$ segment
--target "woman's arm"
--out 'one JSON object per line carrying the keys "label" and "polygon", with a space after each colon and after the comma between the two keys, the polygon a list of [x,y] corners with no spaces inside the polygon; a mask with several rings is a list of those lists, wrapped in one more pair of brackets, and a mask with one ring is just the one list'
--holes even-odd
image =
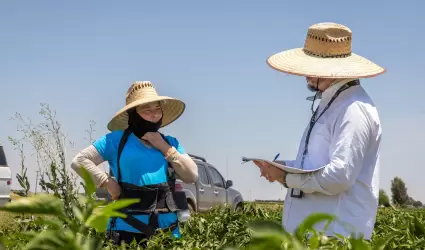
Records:
{"label": "woman's arm", "polygon": [[73,159],[71,164],[71,168],[82,178],[82,174],[80,170],[82,167],[86,169],[91,176],[97,187],[101,187],[105,184],[108,179],[108,175],[97,166],[103,162],[105,162],[103,158],[93,145],[91,145],[84,149],[77,154]]}
{"label": "woman's arm", "polygon": [[192,183],[197,181],[198,175],[198,169],[196,163],[192,160],[190,156],[186,154],[183,148],[180,144],[177,139],[169,137],[170,142],[166,142],[159,132],[147,132],[141,139],[148,142],[157,149],[164,155],[166,160],[170,163],[182,181],[186,183]]}
{"label": "woman's arm", "polygon": [[170,163],[175,170],[177,174],[181,179],[183,182],[188,183],[192,183],[197,181],[198,175],[198,168],[196,164],[191,158],[189,155],[185,154],[180,154],[174,147],[170,147],[166,154],[166,158]]}

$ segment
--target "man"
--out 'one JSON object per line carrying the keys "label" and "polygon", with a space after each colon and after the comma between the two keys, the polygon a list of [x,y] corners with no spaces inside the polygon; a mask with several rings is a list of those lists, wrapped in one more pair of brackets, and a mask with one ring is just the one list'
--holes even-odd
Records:
{"label": "man", "polygon": [[381,126],[377,110],[371,99],[359,83],[359,79],[376,76],[385,72],[383,68],[351,51],[352,31],[343,25],[332,23],[318,23],[308,29],[304,47],[281,52],[273,55],[267,61],[268,65],[279,71],[306,77],[308,89],[316,91],[316,96],[321,95],[321,100],[319,106],[314,113],[302,137],[297,156],[295,160],[280,162],[290,167],[314,171],[309,173],[294,174],[285,172],[270,165],[255,162],[261,170],[262,175],[271,182],[278,181],[288,188],[284,206],[283,225],[289,231],[293,232],[300,223],[312,213],[325,213],[334,215],[339,219],[326,229],[323,223],[316,226],[317,230],[325,231],[328,236],[343,235],[348,237],[352,233],[363,235],[365,239],[370,239],[374,227],[378,204],[379,186],[379,154],[381,138]]}

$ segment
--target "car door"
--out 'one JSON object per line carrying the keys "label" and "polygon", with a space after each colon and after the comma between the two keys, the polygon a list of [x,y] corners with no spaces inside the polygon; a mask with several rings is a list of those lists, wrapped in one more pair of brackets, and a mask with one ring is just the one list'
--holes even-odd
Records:
{"label": "car door", "polygon": [[211,175],[212,185],[213,185],[214,201],[214,206],[218,206],[221,205],[226,204],[226,201],[227,191],[225,188],[225,184],[224,179],[221,175],[214,167],[208,165],[208,169]]}
{"label": "car door", "polygon": [[198,177],[199,175],[198,182],[198,199],[197,204],[198,202],[199,211],[202,212],[206,211],[214,206],[214,197],[215,197],[211,183],[210,178],[207,172],[206,168],[204,164],[197,164],[198,166]]}

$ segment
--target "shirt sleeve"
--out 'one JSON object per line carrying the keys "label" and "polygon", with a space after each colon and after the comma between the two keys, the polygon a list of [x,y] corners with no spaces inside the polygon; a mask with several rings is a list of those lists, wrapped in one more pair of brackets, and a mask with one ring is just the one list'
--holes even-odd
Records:
{"label": "shirt sleeve", "polygon": [[181,154],[185,154],[185,151],[183,147],[177,139],[171,136],[167,136],[167,138],[171,146],[175,147],[178,153],[179,152]]}
{"label": "shirt sleeve", "polygon": [[368,148],[371,132],[369,121],[366,114],[362,108],[357,102],[349,105],[347,109],[336,118],[333,135],[331,139],[329,154],[330,162],[322,169],[316,172],[307,174],[287,174],[286,179],[287,186],[291,188],[301,189],[306,193],[310,193],[319,192],[328,195],[334,195],[345,191],[351,187],[355,182],[361,170],[365,154]]}
{"label": "shirt sleeve", "polygon": [[85,168],[92,177],[93,180],[97,187],[101,187],[108,178],[107,174],[98,167],[104,160],[94,146],[90,146],[78,153],[73,159],[71,165],[72,169],[82,178],[81,168]]}
{"label": "shirt sleeve", "polygon": [[113,143],[113,138],[115,137],[113,133],[109,133],[96,140],[93,144],[93,145],[105,161],[108,161],[112,159],[113,157],[113,148],[114,150]]}
{"label": "shirt sleeve", "polygon": [[179,179],[186,183],[192,183],[197,181],[198,175],[198,168],[195,162],[191,158],[190,156],[186,154],[184,149],[177,139],[167,135],[167,139],[171,145],[177,150],[173,151],[177,153],[172,153],[167,159],[171,164],[175,170],[177,175]]}

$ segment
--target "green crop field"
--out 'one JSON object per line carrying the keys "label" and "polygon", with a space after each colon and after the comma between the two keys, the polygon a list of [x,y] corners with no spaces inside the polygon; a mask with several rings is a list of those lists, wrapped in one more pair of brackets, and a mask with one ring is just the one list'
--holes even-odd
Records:
{"label": "green crop field", "polygon": [[[182,226],[182,238],[177,240],[171,238],[165,233],[154,237],[148,244],[148,249],[317,249],[425,249],[425,209],[411,209],[379,208],[373,238],[370,243],[359,239],[344,238],[338,239],[329,239],[321,233],[310,229],[315,221],[331,219],[326,215],[314,215],[300,227],[300,231],[294,234],[289,234],[283,230],[281,226],[283,202],[246,202],[242,211],[234,212],[228,206],[217,207],[204,214],[193,214],[191,219]],[[31,196],[27,198],[13,194],[12,198],[16,211],[0,211],[0,239],[6,249],[124,249],[112,245],[105,240],[104,228],[106,224],[98,223],[98,218],[90,221],[90,216],[102,215],[109,216],[106,212],[108,205],[102,206],[86,196],[80,197],[80,201],[89,205],[78,208],[82,215],[76,216],[74,222],[57,216],[61,214],[66,215],[62,199],[51,196],[40,198]],[[313,232],[314,236],[308,240],[304,237],[307,232]],[[131,249],[139,249],[135,246],[127,246]],[[68,230],[74,226],[74,230]]]}
{"label": "green crop field", "polygon": [[[228,207],[217,207],[204,214],[195,214],[182,228],[183,237],[178,240],[172,240],[165,234],[154,237],[149,243],[149,249],[222,249],[226,247],[254,249],[375,249],[425,249],[425,209],[405,209],[397,210],[393,208],[380,208],[378,213],[374,236],[371,244],[358,240],[345,238],[340,241],[330,240],[319,234],[309,240],[305,239],[302,235],[288,234],[280,227],[283,206],[275,203],[270,204],[260,203],[262,204],[247,203],[242,211],[234,212]],[[75,248],[67,243],[60,231],[65,225],[58,226],[53,222],[28,222],[18,226],[18,221],[23,219],[19,213],[0,212],[0,234],[7,249],[20,249],[30,240],[17,233],[23,230],[31,230],[40,235],[51,227],[50,242],[55,237],[56,248],[38,248],[36,244],[25,249],[119,249],[107,243],[102,243],[105,234],[87,227],[84,235],[94,239],[98,239],[99,244],[90,248]],[[312,221],[327,218],[318,214]],[[43,238],[38,244],[49,242],[49,239]],[[304,226],[308,229],[308,222]],[[82,236],[77,233],[77,238]],[[129,249],[137,249],[136,246]],[[73,239],[77,242],[84,242]],[[92,224],[84,223],[88,226]]]}

